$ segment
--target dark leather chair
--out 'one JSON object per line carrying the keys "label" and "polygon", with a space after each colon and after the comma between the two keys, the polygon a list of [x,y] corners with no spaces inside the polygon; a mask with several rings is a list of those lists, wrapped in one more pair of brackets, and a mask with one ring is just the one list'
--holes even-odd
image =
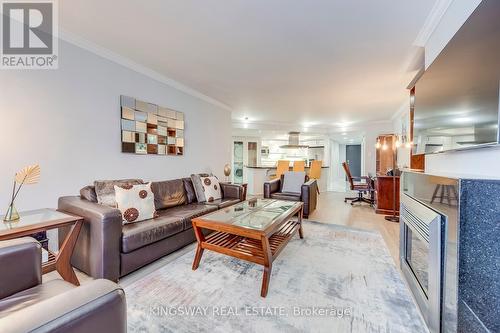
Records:
{"label": "dark leather chair", "polygon": [[269,198],[281,200],[298,201],[304,202],[303,213],[304,218],[308,218],[311,213],[316,209],[317,201],[318,189],[316,180],[309,180],[307,175],[304,180],[304,183],[301,187],[301,193],[283,192],[284,174],[279,179],[275,179],[264,183],[264,198]]}
{"label": "dark leather chair", "polygon": [[126,304],[124,291],[116,284],[108,280],[95,280],[78,287],[60,279],[52,280],[42,284],[41,253],[41,245],[35,240],[29,237],[0,242],[0,333],[27,332],[126,332],[127,328],[126,317]]}
{"label": "dark leather chair", "polygon": [[[345,171],[347,177],[350,184],[350,190],[354,191],[358,191],[358,197],[346,197],[343,202],[351,201],[351,206],[356,202],[364,202],[369,204],[372,206],[374,203],[372,192],[373,191],[372,186],[372,181],[370,177],[366,176],[357,177],[353,176],[350,171],[349,166],[346,162],[343,162],[342,165]],[[370,198],[365,198],[364,195],[368,193],[370,196]],[[360,182],[361,180],[365,180],[365,182]]]}

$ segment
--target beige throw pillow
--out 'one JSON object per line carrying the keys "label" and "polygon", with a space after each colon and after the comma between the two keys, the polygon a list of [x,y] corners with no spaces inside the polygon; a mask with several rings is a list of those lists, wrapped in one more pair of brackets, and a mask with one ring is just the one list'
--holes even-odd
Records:
{"label": "beige throw pillow", "polygon": [[203,188],[203,191],[207,202],[211,202],[215,200],[221,199],[222,196],[221,193],[220,185],[217,178],[213,176],[209,176],[211,177],[200,177]]}
{"label": "beige throw pillow", "polygon": [[151,183],[146,183],[148,184],[114,186],[116,203],[117,203],[117,208],[121,211],[124,224],[142,221],[145,220],[150,219],[156,216],[156,212],[154,202],[154,196],[151,187]]}

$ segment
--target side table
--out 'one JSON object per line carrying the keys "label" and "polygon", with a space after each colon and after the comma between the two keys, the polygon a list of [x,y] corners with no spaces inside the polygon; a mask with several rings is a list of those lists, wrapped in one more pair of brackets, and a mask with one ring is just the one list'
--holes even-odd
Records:
{"label": "side table", "polygon": [[49,251],[49,260],[41,266],[43,274],[55,270],[59,273],[64,280],[78,286],[79,281],[70,263],[72,254],[81,228],[83,223],[82,217],[65,213],[52,209],[40,209],[38,210],[28,211],[20,213],[20,220],[9,222],[3,222],[3,216],[0,216],[0,240],[5,240],[28,236],[39,232],[66,227],[73,226],[60,247],[59,251],[55,254]]}

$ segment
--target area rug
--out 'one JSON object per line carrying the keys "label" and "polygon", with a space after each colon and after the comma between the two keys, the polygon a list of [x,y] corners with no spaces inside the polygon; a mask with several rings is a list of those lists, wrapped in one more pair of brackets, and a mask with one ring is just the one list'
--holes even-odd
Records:
{"label": "area rug", "polygon": [[191,271],[194,252],[193,245],[182,255],[142,278],[125,286],[128,312],[128,332],[413,332],[427,332],[425,325],[379,233],[326,224],[304,222],[304,239],[293,238],[274,263],[267,298],[260,297],[263,266],[256,265],[205,250],[199,269]]}

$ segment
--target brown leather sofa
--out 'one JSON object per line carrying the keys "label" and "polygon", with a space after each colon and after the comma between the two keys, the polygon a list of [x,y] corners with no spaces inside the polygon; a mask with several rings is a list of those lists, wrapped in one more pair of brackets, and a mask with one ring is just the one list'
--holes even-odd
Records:
{"label": "brown leather sofa", "polygon": [[35,240],[29,237],[0,242],[0,332],[4,333],[25,332],[101,332],[118,333],[127,331],[126,312],[126,304],[124,291],[116,284],[110,281],[101,279],[91,281],[79,287],[59,279],[42,283],[41,254],[41,245]]}
{"label": "brown leather sofa", "polygon": [[[121,213],[118,209],[98,204],[94,193],[89,195],[83,191],[92,191],[92,187],[83,188],[80,196],[59,197],[58,209],[84,217],[84,223],[74,250],[71,263],[75,267],[95,278],[103,278],[116,281],[121,277],[137,269],[185,246],[196,240],[192,226],[191,219],[242,201],[243,189],[238,185],[220,183],[223,198],[209,203],[198,203],[192,182],[190,178],[178,179],[152,183],[152,189],[155,196],[155,204],[159,217],[153,219],[123,225]],[[60,228],[59,239],[64,239],[68,231]]]}
{"label": "brown leather sofa", "polygon": [[317,184],[317,180],[308,180],[306,175],[304,184],[301,187],[301,193],[283,192],[283,187],[284,175],[281,175],[281,177],[277,179],[264,182],[264,198],[269,198],[281,200],[297,201],[301,201],[304,203],[303,210],[303,214],[304,218],[308,218],[309,214],[313,212],[316,208],[318,191]]}

